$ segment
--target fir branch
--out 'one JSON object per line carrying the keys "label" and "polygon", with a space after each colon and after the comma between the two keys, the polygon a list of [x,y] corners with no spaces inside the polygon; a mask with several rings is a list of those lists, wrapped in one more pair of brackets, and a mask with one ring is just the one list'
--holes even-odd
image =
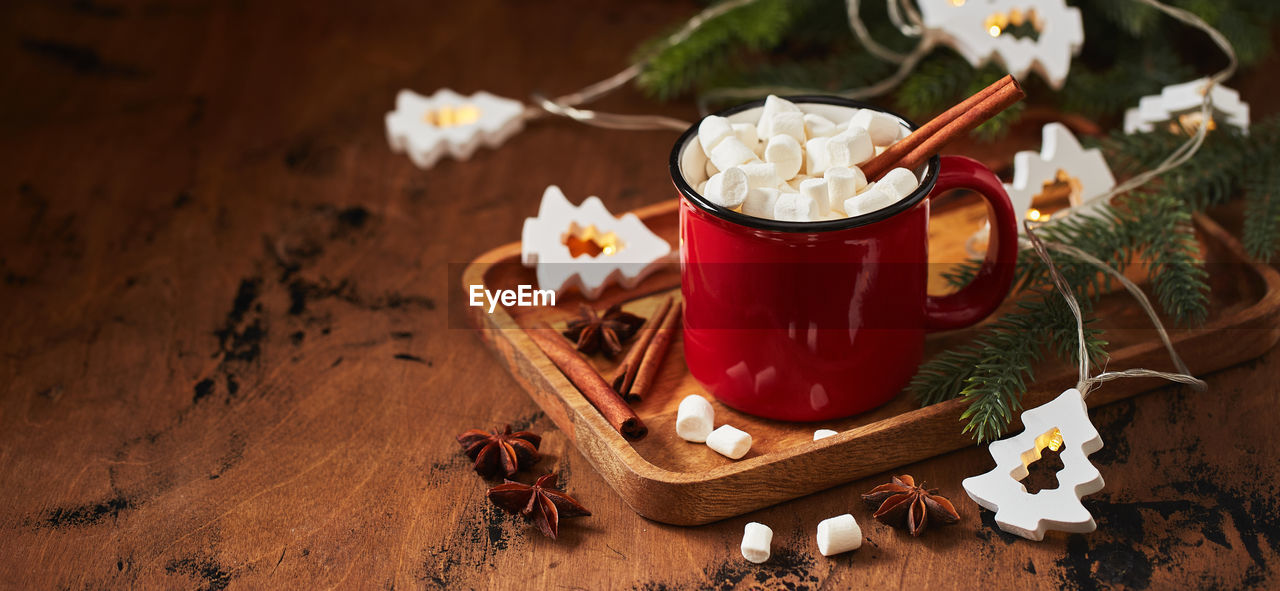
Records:
{"label": "fir branch", "polygon": [[1264,262],[1270,262],[1280,247],[1280,172],[1276,171],[1280,163],[1272,161],[1265,174],[1252,179],[1246,192],[1243,229],[1243,244],[1250,255]]}
{"label": "fir branch", "polygon": [[807,8],[808,2],[789,2],[785,0],[757,0],[710,19],[688,35],[684,42],[663,47],[669,32],[644,45],[638,53],[637,61],[648,58],[648,63],[636,82],[643,90],[660,99],[669,99],[688,90],[727,64],[730,55],[739,50],[766,50],[777,46],[794,21],[793,16]]}

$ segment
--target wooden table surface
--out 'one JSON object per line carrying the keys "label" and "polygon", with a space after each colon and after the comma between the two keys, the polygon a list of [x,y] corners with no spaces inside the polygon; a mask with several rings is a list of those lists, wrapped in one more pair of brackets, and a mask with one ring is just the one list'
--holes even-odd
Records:
{"label": "wooden table surface", "polygon": [[[556,183],[574,202],[595,193],[617,212],[672,197],[664,166],[674,133],[602,131],[562,121],[535,123],[499,149],[423,171],[388,150],[381,120],[400,88],[482,90],[513,97],[570,91],[619,70],[637,43],[697,10],[692,1],[314,3],[89,1],[6,3],[1,19],[0,126],[0,331],[0,586],[18,588],[642,588],[902,588],[1275,587],[1280,559],[1280,464],[1274,460],[1280,351],[1211,376],[1208,394],[1170,387],[1092,413],[1107,446],[1094,456],[1108,487],[1085,502],[1100,523],[1098,532],[1029,542],[1002,534],[962,492],[959,480],[990,468],[988,453],[977,447],[902,468],[955,500],[963,521],[915,539],[870,520],[857,495],[888,478],[887,473],[706,527],[684,528],[652,523],[632,513],[536,407],[463,322],[458,277],[464,262],[516,237],[547,184]],[[464,429],[508,422],[542,432],[547,458],[538,468],[558,471],[593,516],[565,522],[555,542],[493,508],[453,437]],[[858,517],[867,539],[860,551],[828,559],[818,554],[812,538],[818,520],[847,511]],[[775,558],[759,567],[737,553],[744,523],[755,520],[775,529]],[[630,89],[601,103],[608,109],[695,117],[689,102],[659,106]],[[1259,118],[1278,100],[1242,85]]]}

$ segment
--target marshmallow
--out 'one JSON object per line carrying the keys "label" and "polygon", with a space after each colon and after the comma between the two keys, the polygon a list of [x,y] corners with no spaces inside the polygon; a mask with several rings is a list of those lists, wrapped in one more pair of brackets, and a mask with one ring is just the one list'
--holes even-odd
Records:
{"label": "marshmallow", "polygon": [[696,185],[703,182],[711,176],[706,173],[706,169],[708,161],[706,156],[699,145],[690,142],[684,149],[681,154],[680,164],[681,172],[684,176],[686,181],[691,185]]}
{"label": "marshmallow", "polygon": [[764,163],[757,162],[742,165],[738,167],[747,175],[749,185],[752,189],[765,187],[775,188],[784,182],[777,172],[777,166],[772,163]]}
{"label": "marshmallow", "polygon": [[879,182],[871,185],[864,191],[849,199],[844,202],[844,209],[847,215],[854,216],[869,213],[891,205],[899,201],[903,196],[898,194],[894,188],[889,183]]}
{"label": "marshmallow", "polygon": [[679,404],[676,422],[676,429],[677,435],[686,441],[700,443],[705,442],[708,435],[712,432],[714,421],[714,410],[710,403],[703,397],[698,395],[688,395]]}
{"label": "marshmallow", "polygon": [[772,128],[772,118],[774,114],[782,112],[801,112],[799,108],[795,104],[774,95],[768,95],[765,100],[759,121],[757,124],[757,137],[762,138],[768,138],[774,135]]}
{"label": "marshmallow", "polygon": [[849,127],[860,127],[867,130],[873,143],[877,146],[886,146],[896,142],[903,128],[895,117],[886,113],[870,109],[861,109],[850,119]]}
{"label": "marshmallow", "polygon": [[814,432],[813,436],[813,440],[816,441],[829,437],[837,435],[839,433],[837,431],[826,429],[819,429]]}
{"label": "marshmallow", "polygon": [[818,204],[814,199],[798,193],[781,193],[775,202],[774,219],[782,221],[812,221],[821,216]]}
{"label": "marshmallow", "polygon": [[731,127],[736,137],[744,144],[754,152],[758,152],[760,148],[759,145],[759,140],[755,124],[745,123],[734,123]]}
{"label": "marshmallow", "polygon": [[773,115],[770,127],[772,133],[770,137],[781,135],[788,135],[800,142],[806,141],[805,130],[805,125],[803,114],[796,112],[781,112]]}
{"label": "marshmallow", "polygon": [[764,150],[765,161],[777,165],[777,175],[783,179],[789,179],[799,172],[804,162],[804,156],[801,143],[791,136],[787,135],[778,135],[770,138]]}
{"label": "marshmallow", "polygon": [[829,137],[836,134],[836,124],[830,120],[820,115],[814,114],[805,114],[803,118],[805,125],[805,130],[807,137],[811,138],[816,137]]}
{"label": "marshmallow", "polygon": [[827,169],[824,174],[824,178],[827,182],[830,203],[833,210],[843,212],[844,201],[855,196],[859,190],[866,185],[866,179],[860,168],[855,167],[832,167]]}
{"label": "marshmallow", "polygon": [[740,549],[743,557],[748,561],[759,564],[769,560],[771,553],[771,543],[773,535],[771,528],[758,522],[749,522],[745,527]]}
{"label": "marshmallow", "polygon": [[734,136],[733,130],[727,118],[712,115],[704,118],[699,126],[698,133],[698,139],[701,146],[706,154],[710,155],[713,148],[726,138]]}
{"label": "marshmallow", "polygon": [[852,514],[843,514],[820,522],[817,528],[817,543],[821,554],[828,556],[858,549],[862,542],[862,534],[860,528]]}
{"label": "marshmallow", "polygon": [[[850,125],[849,129],[830,138],[826,145],[827,161],[828,166],[842,166],[847,167],[863,163],[874,156],[875,149],[869,134],[866,130]],[[714,160],[714,154],[711,155]]]}
{"label": "marshmallow", "polygon": [[830,167],[830,161],[827,150],[829,141],[833,138],[821,137],[812,139],[806,142],[806,173],[813,176],[822,175],[826,169]]}
{"label": "marshmallow", "polygon": [[752,437],[745,432],[728,425],[723,425],[710,433],[706,438],[706,444],[713,450],[731,459],[739,459],[746,455],[752,444]]}
{"label": "marshmallow", "polygon": [[900,167],[891,170],[884,175],[878,182],[881,184],[889,184],[900,197],[904,197],[910,194],[917,188],[919,184],[914,174],[910,170]]}
{"label": "marshmallow", "polygon": [[749,190],[749,186],[746,174],[740,168],[732,167],[711,177],[707,182],[702,195],[714,204],[731,209],[736,208],[742,204],[746,197]]}
{"label": "marshmallow", "polygon": [[776,202],[781,192],[777,188],[752,188],[742,206],[742,212],[746,214],[761,218],[772,219],[774,213]]}
{"label": "marshmallow", "polygon": [[758,161],[753,151],[743,143],[736,136],[723,139],[719,144],[708,153],[711,162],[719,169],[723,171],[735,166]]}
{"label": "marshmallow", "polygon": [[799,188],[801,195],[813,200],[817,204],[818,216],[827,216],[831,210],[830,198],[828,192],[827,180],[819,178],[811,178],[802,181]]}
{"label": "marshmallow", "polygon": [[708,159],[707,159],[705,167],[705,173],[708,178],[718,173],[719,169]]}

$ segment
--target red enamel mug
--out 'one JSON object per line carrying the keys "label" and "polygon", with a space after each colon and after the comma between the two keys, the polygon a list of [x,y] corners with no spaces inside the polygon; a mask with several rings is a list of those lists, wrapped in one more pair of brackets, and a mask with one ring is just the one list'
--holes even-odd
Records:
{"label": "red enamel mug", "polygon": [[[869,410],[889,401],[906,386],[922,359],[926,332],[972,326],[993,312],[1007,295],[1013,282],[1017,250],[1016,215],[1000,180],[978,161],[958,156],[934,157],[916,172],[922,183],[911,195],[886,208],[850,218],[812,222],[789,222],[758,218],[717,206],[696,192],[679,169],[684,148],[697,143],[696,123],[677,142],[670,157],[670,173],[680,196],[680,254],[684,307],[684,353],[690,373],[721,403],[750,414],[778,420],[815,421],[843,417]],[[985,260],[975,278],[956,293],[943,296],[927,295],[930,196],[961,188],[978,192],[988,204],[992,230]],[[877,108],[837,97],[802,96],[788,98],[802,109],[838,121],[849,118],[851,108]],[[757,121],[763,100],[717,112],[735,123]],[[908,130],[913,124],[893,113]]]}

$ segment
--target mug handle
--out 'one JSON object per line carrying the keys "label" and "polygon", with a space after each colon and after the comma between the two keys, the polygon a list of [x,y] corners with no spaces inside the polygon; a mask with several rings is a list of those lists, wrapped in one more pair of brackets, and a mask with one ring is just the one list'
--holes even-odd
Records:
{"label": "mug handle", "polygon": [[930,197],[957,188],[973,190],[981,195],[989,207],[991,231],[985,258],[971,282],[956,292],[945,296],[927,296],[925,304],[925,328],[929,331],[956,329],[976,324],[996,310],[1010,291],[1014,279],[1018,250],[1017,218],[1010,200],[1002,184],[993,172],[977,161],[964,156],[942,156],[939,176]]}

